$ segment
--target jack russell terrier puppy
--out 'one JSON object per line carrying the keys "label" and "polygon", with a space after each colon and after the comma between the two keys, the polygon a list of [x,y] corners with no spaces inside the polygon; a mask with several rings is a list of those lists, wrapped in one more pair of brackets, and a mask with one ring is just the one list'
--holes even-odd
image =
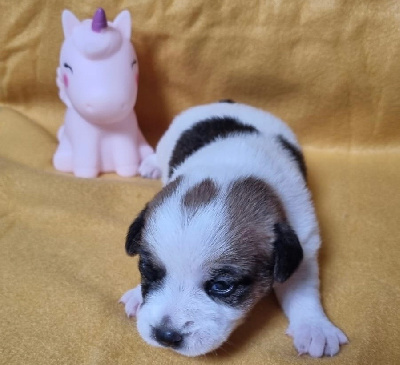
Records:
{"label": "jack russell terrier puppy", "polygon": [[146,206],[130,226],[126,241],[126,251],[130,256],[139,255],[140,285],[124,294],[121,298],[128,316],[136,316],[138,330],[143,339],[151,345],[171,348],[181,354],[188,356],[202,355],[218,348],[241,322],[259,300],[273,289],[289,321],[288,334],[293,337],[295,346],[299,354],[307,353],[313,357],[334,356],[347,341],[345,334],[331,323],[324,312],[320,301],[317,253],[320,243],[319,229],[310,193],[306,181],[306,168],[300,146],[289,127],[271,114],[246,105],[224,100],[220,102],[191,108],[177,116],[157,146],[157,156],[162,172],[164,187]]}

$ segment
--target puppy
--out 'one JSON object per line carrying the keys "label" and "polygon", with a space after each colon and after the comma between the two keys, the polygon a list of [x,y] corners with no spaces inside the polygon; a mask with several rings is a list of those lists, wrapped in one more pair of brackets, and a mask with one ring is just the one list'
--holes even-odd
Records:
{"label": "puppy", "polygon": [[218,348],[241,322],[258,301],[273,289],[289,321],[288,334],[293,337],[295,346],[300,355],[307,353],[314,357],[332,356],[338,353],[340,345],[348,342],[345,334],[331,323],[325,314],[320,301],[317,253],[320,243],[319,229],[306,179],[306,168],[300,147],[293,132],[280,120],[268,113],[246,105],[226,100],[216,103],[194,107],[177,116],[157,146],[157,156],[162,172],[164,187],[146,206],[130,226],[126,241],[126,250],[129,255],[139,254],[140,285],[124,294],[122,298],[127,316],[137,316],[137,328],[143,339],[151,345],[171,348],[182,355],[198,356]]}

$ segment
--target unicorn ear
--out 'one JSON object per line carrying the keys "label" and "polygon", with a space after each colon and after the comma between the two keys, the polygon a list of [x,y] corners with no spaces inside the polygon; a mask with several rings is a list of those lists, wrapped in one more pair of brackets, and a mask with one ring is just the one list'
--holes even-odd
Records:
{"label": "unicorn ear", "polygon": [[65,38],[69,37],[72,33],[73,29],[78,25],[81,24],[79,20],[72,12],[68,10],[64,10],[62,14],[62,24]]}
{"label": "unicorn ear", "polygon": [[127,10],[123,10],[123,11],[119,13],[115,19],[114,18],[113,25],[119,30],[123,36],[125,38],[129,40],[131,36],[131,19],[130,12]]}

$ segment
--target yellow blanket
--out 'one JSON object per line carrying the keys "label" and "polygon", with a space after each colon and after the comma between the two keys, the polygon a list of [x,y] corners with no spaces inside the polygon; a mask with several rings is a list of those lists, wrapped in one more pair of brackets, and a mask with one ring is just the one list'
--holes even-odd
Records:
{"label": "yellow blanket", "polygon": [[[400,4],[389,0],[310,1],[168,0],[85,1],[0,0],[0,364],[213,364],[291,364],[295,363],[364,364],[397,364],[400,360],[400,276],[399,272],[400,244]],[[153,348],[145,344],[136,331],[134,319],[128,320],[117,300],[125,291],[138,283],[137,259],[126,257],[124,250],[124,237],[129,223],[144,205],[160,188],[160,182],[138,178],[124,179],[111,174],[87,180],[56,172],[50,163],[56,147],[56,132],[62,122],[64,107],[58,98],[55,77],[59,51],[63,38],[60,17],[63,8],[69,8],[82,19],[90,16],[101,4],[111,19],[124,8],[129,9],[133,18],[133,41],[137,51],[140,68],[139,96],[136,109],[142,130],[151,143],[155,144],[176,113],[191,105],[230,98],[269,110],[290,124],[304,146],[309,170],[309,180],[321,225],[323,244],[320,256],[323,303],[330,318],[345,331],[351,341],[336,358],[325,360],[312,360],[306,356],[298,357],[289,337],[284,335],[287,322],[273,295],[262,301],[221,350],[203,357],[188,359],[167,350]]]}

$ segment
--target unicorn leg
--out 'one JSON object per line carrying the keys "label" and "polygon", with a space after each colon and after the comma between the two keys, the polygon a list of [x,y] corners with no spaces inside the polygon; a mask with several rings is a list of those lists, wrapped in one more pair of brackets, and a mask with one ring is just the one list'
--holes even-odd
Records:
{"label": "unicorn leg", "polygon": [[67,137],[64,132],[64,125],[59,130],[57,135],[59,142],[57,149],[53,157],[53,164],[56,169],[63,172],[72,172],[73,168],[72,159],[72,150],[71,145]]}
{"label": "unicorn leg", "polygon": [[95,138],[87,138],[86,141],[81,141],[81,143],[76,143],[73,153],[73,171],[75,176],[83,178],[93,178],[97,177],[100,172],[99,140]]}
{"label": "unicorn leg", "polygon": [[137,174],[140,160],[139,152],[135,146],[133,141],[126,136],[121,137],[117,138],[113,141],[113,146],[112,150],[115,168],[116,173],[121,176],[126,177],[131,177]]}

